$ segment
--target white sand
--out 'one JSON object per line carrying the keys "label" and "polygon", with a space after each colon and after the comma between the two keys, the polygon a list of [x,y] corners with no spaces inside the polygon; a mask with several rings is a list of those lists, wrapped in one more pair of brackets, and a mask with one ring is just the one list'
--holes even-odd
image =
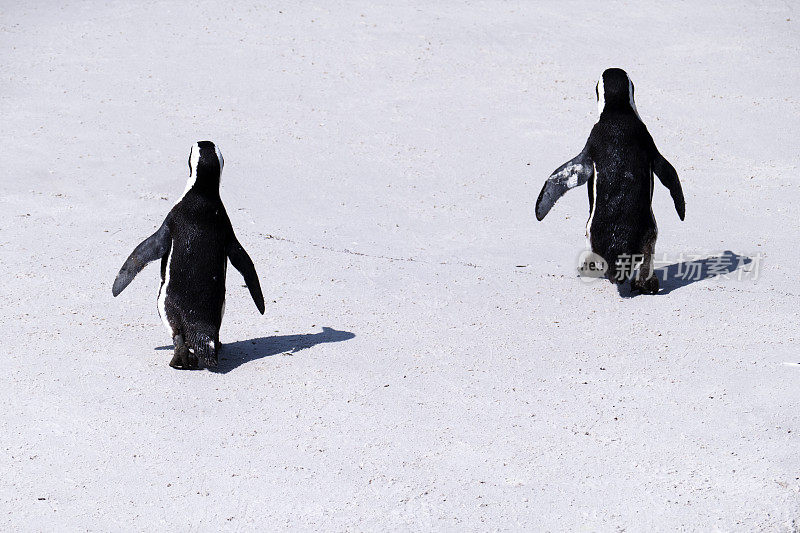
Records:
{"label": "white sand", "polygon": [[[257,5],[178,1],[132,7],[104,2],[54,3],[5,2],[0,11],[0,106],[1,116],[0,251],[4,370],[0,379],[0,528],[7,530],[299,529],[338,530],[696,529],[796,531],[800,524],[800,367],[797,346],[800,87],[800,16],[791,2],[684,2],[645,8],[629,2],[473,2],[425,7],[347,3]],[[660,296],[624,298],[609,283],[584,284],[574,276],[588,210],[585,188],[568,193],[541,224],[533,216],[535,199],[547,174],[580,151],[595,120],[594,81],[606,66],[623,66],[636,84],[637,107],[662,152],[678,170],[688,202],[686,222],[679,222],[666,189],[658,185],[653,203],[660,230],[657,250],[676,262],[679,254],[763,256],[758,281],[713,279],[674,285]],[[184,187],[190,145],[201,138],[217,141],[226,159],[221,192],[239,238],[256,263],[267,303],[266,316],[259,316],[238,273],[230,268],[221,373],[172,370],[168,337],[157,315],[158,266],[151,265],[115,300],[110,285],[129,252],[158,226]]]}

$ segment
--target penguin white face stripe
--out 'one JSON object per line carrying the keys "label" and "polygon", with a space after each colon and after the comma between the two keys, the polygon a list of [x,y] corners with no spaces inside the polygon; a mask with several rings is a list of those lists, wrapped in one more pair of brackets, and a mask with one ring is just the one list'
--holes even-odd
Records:
{"label": "penguin white face stripe", "polygon": [[199,146],[196,142],[192,147],[190,153],[190,174],[184,191],[181,197],[181,200],[189,190],[190,190],[195,183],[196,180],[197,168],[199,162],[200,154],[200,150]]}
{"label": "penguin white face stripe", "polygon": [[218,159],[220,170],[220,184],[221,182],[221,175],[224,165],[224,159],[219,148],[215,145],[216,154]]}
{"label": "penguin white face stripe", "polygon": [[200,148],[198,143],[194,143],[191,149],[190,154],[190,175],[196,178],[197,167],[199,162],[200,156]]}
{"label": "penguin white face stripe", "polygon": [[215,149],[219,164],[220,168],[220,173],[221,173],[224,166],[224,159],[219,148],[215,144]]}
{"label": "penguin white face stripe", "polygon": [[602,74],[596,86],[597,96],[598,114],[602,114],[605,106],[604,91],[604,84]]}
{"label": "penguin white face stripe", "polygon": [[629,99],[630,105],[632,109],[638,118],[641,120],[641,118],[639,115],[634,99],[634,88],[632,83],[629,77],[628,76],[629,94]]}

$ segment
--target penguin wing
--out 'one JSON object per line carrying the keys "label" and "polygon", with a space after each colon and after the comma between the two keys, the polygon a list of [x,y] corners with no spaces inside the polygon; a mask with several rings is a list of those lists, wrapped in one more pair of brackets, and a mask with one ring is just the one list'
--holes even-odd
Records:
{"label": "penguin wing", "polygon": [[118,274],[113,284],[112,291],[114,297],[120,294],[131,282],[134,278],[148,263],[161,258],[168,253],[171,242],[171,235],[168,226],[168,216],[157,231],[137,246],[123,265]]}
{"label": "penguin wing", "polygon": [[679,216],[680,220],[684,220],[685,214],[685,201],[680,182],[676,170],[656,149],[653,162],[653,170],[663,185],[669,190],[677,212]]}
{"label": "penguin wing", "polygon": [[557,168],[546,181],[538,197],[535,210],[537,220],[541,221],[547,214],[559,198],[563,196],[570,189],[587,183],[594,173],[593,163],[588,154],[588,142],[587,145],[579,155]]}
{"label": "penguin wing", "polygon": [[259,281],[253,262],[234,235],[228,247],[227,254],[232,264],[242,275],[248,288],[252,298],[262,316],[265,311],[264,300]]}

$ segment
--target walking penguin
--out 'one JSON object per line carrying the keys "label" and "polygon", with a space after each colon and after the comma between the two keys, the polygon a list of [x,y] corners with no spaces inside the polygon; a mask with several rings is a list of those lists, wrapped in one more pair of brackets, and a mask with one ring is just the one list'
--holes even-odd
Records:
{"label": "walking penguin", "polygon": [[114,282],[112,292],[115,297],[121,293],[147,264],[161,258],[161,285],[158,296],[158,313],[173,339],[175,353],[169,366],[186,369],[197,368],[199,362],[208,367],[216,366],[219,347],[219,331],[225,308],[225,284],[228,259],[243,276],[250,293],[260,313],[265,312],[264,301],[258,277],[252,261],[237,239],[219,194],[220,177],[224,162],[221,153],[212,141],[199,141],[192,146],[189,157],[189,176],[184,193],[168,214],[159,229],[135,248],[122,267]]}
{"label": "walking penguin", "polygon": [[611,68],[604,71],[596,86],[599,116],[581,153],[554,171],[544,184],[536,204],[536,218],[541,221],[559,198],[572,188],[587,183],[590,211],[585,233],[592,252],[600,256],[607,267],[606,276],[620,285],[633,275],[634,268],[639,267],[631,283],[632,289],[649,294],[657,294],[659,287],[658,279],[653,273],[653,257],[657,233],[656,221],[652,211],[653,173],[669,191],[680,219],[685,217],[685,201],[678,176],[672,165],[661,155],[638,113],[634,100],[634,86],[624,69]]}

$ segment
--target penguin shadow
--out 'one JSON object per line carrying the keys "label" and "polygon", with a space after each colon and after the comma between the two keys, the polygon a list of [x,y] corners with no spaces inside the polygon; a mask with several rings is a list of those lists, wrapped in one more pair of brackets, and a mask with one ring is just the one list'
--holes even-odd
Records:
{"label": "penguin shadow", "polygon": [[[750,257],[739,255],[729,250],[715,256],[672,264],[654,270],[654,274],[658,277],[660,286],[657,295],[666,295],[673,291],[700,281],[730,274],[749,264],[753,261]],[[639,293],[631,290],[630,283],[617,286],[620,296],[627,298],[639,295]]]}
{"label": "penguin shadow", "polygon": [[[218,354],[218,363],[216,367],[207,369],[213,372],[225,374],[249,362],[279,354],[286,354],[290,355],[319,344],[346,341],[355,337],[354,333],[327,327],[323,327],[322,332],[310,334],[284,335],[263,337],[223,344]],[[173,350],[172,346],[164,346],[156,348],[158,350]]]}

